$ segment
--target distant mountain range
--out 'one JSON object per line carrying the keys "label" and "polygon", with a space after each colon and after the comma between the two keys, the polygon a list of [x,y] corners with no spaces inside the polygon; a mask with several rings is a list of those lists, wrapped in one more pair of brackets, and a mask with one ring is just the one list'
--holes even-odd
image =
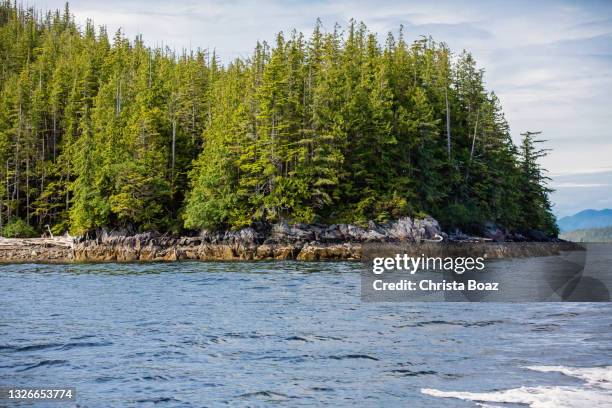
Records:
{"label": "distant mountain range", "polygon": [[601,242],[608,243],[612,243],[612,227],[606,227],[602,228],[582,229],[561,233],[560,238],[570,241],[576,242],[580,242],[601,243]]}
{"label": "distant mountain range", "polygon": [[561,231],[562,232],[566,232],[584,229],[600,228],[612,226],[612,209],[595,210],[591,209],[587,209],[570,216],[564,217],[558,220],[558,225]]}

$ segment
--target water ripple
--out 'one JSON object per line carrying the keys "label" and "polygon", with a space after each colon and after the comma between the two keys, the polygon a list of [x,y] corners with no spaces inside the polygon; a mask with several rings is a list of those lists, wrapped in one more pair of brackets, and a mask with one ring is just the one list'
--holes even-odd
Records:
{"label": "water ripple", "polygon": [[51,366],[55,366],[67,364],[69,362],[66,360],[44,360],[30,365],[29,365],[22,369],[18,370],[17,371],[21,372],[31,370],[38,368]]}
{"label": "water ripple", "polygon": [[[76,386],[78,406],[91,408],[130,407],[280,406],[378,407],[383,406],[450,407],[474,405],[467,397],[515,400],[530,397],[520,389],[524,386],[545,398],[565,387],[597,393],[597,402],[605,406],[609,384],[598,381],[606,374],[598,370],[571,370],[567,367],[612,367],[611,338],[612,304],[523,304],[371,303],[360,301],[360,263],[239,262],[229,263],[180,262],[163,264],[36,265],[0,266],[0,295],[3,317],[0,326],[0,384],[27,386]],[[515,390],[502,395],[500,390]]]}

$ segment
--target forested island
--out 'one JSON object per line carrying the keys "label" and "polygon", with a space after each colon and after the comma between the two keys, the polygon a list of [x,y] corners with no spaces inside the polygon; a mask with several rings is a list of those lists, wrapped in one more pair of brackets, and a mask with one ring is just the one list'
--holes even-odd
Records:
{"label": "forested island", "polygon": [[406,217],[435,217],[445,229],[460,228],[466,230],[489,222],[514,231],[539,230],[551,237],[558,233],[548,196],[547,179],[537,160],[547,152],[539,146],[538,133],[525,132],[521,144],[514,145],[497,96],[485,88],[482,71],[468,52],[453,55],[446,45],[426,36],[413,40],[389,33],[383,43],[360,22],[325,30],[318,20],[309,36],[296,31],[278,34],[272,44],[257,42],[251,56],[222,65],[214,51],[146,47],[141,36],[129,41],[120,30],[109,37],[105,27],[77,26],[69,10],[41,12],[4,1],[0,6],[0,228],[3,236],[38,236],[43,233],[82,235],[101,229],[190,235],[198,231],[238,230],[258,223],[351,224],[386,223]]}

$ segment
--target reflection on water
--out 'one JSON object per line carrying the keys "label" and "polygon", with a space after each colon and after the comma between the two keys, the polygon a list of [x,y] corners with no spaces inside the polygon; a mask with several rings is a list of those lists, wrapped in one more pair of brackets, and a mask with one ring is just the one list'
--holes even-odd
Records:
{"label": "reflection on water", "polygon": [[360,263],[332,263],[264,262],[260,263],[211,263],[60,265],[6,265],[0,267],[0,385],[23,386],[76,386],[78,406],[96,407],[123,406],[196,407],[223,404],[246,406],[312,406],[326,404],[337,406],[381,406],[408,405],[412,407],[512,406],[517,403],[540,407],[548,401],[564,401],[569,395],[578,396],[569,407],[612,404],[610,369],[612,365],[612,306],[608,303],[541,303],[519,304],[489,303],[363,303],[360,298]]}

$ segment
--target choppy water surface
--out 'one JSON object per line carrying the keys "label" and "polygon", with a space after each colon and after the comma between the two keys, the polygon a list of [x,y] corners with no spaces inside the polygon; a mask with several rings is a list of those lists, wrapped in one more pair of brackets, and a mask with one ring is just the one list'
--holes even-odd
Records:
{"label": "choppy water surface", "polygon": [[462,407],[486,406],[579,407],[612,406],[612,305],[608,303],[567,304],[563,303],[503,304],[447,303],[363,303],[360,299],[359,263],[206,263],[67,265],[8,265],[0,267],[0,386],[76,386],[78,407],[158,406],[163,407],[306,405],[361,406]]}

